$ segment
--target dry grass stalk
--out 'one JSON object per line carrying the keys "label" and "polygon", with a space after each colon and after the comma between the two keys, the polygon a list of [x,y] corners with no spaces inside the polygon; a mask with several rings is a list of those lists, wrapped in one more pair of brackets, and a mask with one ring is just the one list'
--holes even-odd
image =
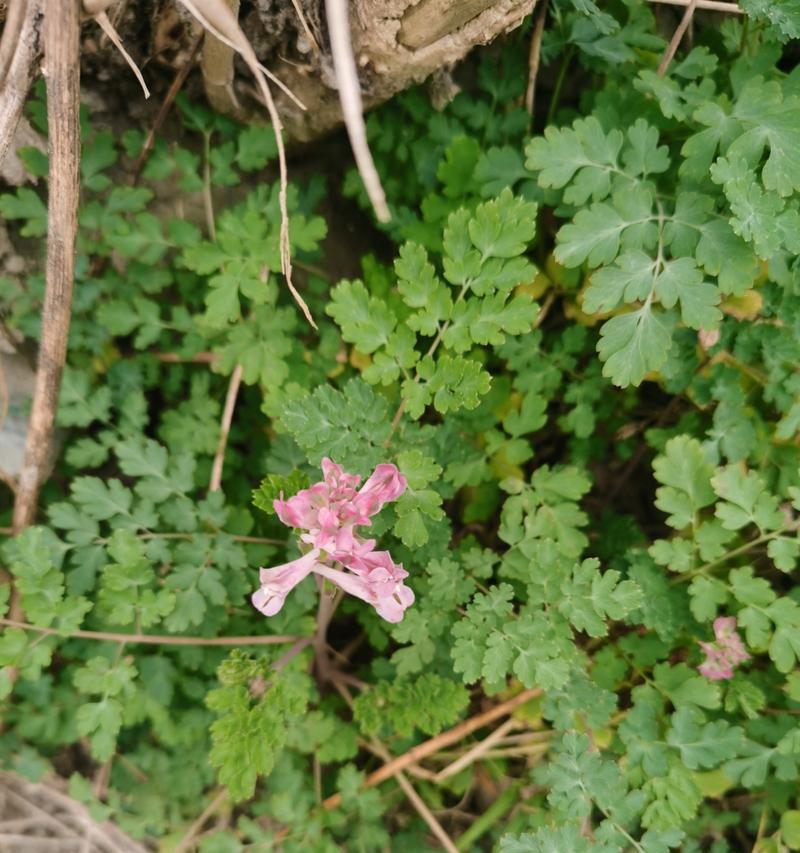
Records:
{"label": "dry grass stalk", "polygon": [[210,33],[220,40],[233,46],[245,61],[255,78],[271,119],[277,144],[280,176],[279,200],[281,215],[280,244],[281,266],[289,289],[309,323],[316,329],[316,325],[306,303],[294,286],[292,280],[291,252],[289,238],[289,221],[287,205],[287,192],[288,180],[285,149],[282,136],[283,127],[272,97],[265,72],[260,65],[251,45],[239,26],[237,18],[222,0],[181,0],[182,4]]}
{"label": "dry grass stalk", "polygon": [[367,141],[360,86],[351,43],[347,4],[346,0],[326,0],[325,5],[334,66],[342,112],[357,166],[369,198],[378,219],[387,223],[391,218],[384,192]]}

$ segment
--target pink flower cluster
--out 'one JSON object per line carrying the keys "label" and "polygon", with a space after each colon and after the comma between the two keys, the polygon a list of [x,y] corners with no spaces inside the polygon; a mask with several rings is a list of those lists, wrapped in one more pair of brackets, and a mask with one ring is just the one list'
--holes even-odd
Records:
{"label": "pink flower cluster", "polygon": [[713,624],[715,639],[714,643],[700,642],[700,646],[707,658],[698,667],[699,672],[710,680],[723,680],[732,678],[734,667],[750,658],[737,631],[737,621],[735,617],[718,617]]}
{"label": "pink flower cluster", "polygon": [[394,464],[380,464],[359,490],[360,477],[346,472],[327,457],[322,462],[323,480],[287,499],[276,499],[273,504],[281,522],[302,532],[299,540],[311,549],[298,559],[276,567],[260,569],[261,586],[252,596],[252,604],[265,615],[272,616],[281,609],[289,592],[312,572],[331,581],[346,592],[371,604],[383,619],[398,623],[414,600],[414,593],[403,583],[408,574],[401,565],[395,564],[387,551],[376,551],[374,539],[361,539],[354,528],[371,525],[370,519],[387,503],[396,500],[407,488],[406,480]]}

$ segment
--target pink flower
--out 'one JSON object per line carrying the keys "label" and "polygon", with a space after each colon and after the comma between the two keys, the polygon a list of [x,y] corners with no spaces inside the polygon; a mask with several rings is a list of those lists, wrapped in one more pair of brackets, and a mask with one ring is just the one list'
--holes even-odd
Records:
{"label": "pink flower", "polygon": [[414,599],[414,593],[403,583],[408,574],[402,566],[393,562],[387,551],[375,551],[375,539],[361,539],[355,528],[371,525],[370,518],[378,513],[386,503],[396,500],[407,488],[406,479],[393,464],[379,464],[359,491],[360,477],[345,472],[340,466],[326,458],[322,460],[323,480],[284,501],[282,497],[274,501],[274,507],[282,523],[302,531],[298,539],[312,549],[303,556],[278,567],[260,570],[261,587],[252,596],[253,606],[269,617],[280,610],[289,591],[312,572],[328,579],[345,591],[371,604],[381,617],[391,622],[399,622]]}
{"label": "pink flower", "polygon": [[700,673],[711,680],[725,680],[733,677],[734,668],[750,658],[737,631],[737,621],[735,617],[718,617],[713,624],[715,639],[715,643],[700,642],[699,645],[707,657],[698,668]]}

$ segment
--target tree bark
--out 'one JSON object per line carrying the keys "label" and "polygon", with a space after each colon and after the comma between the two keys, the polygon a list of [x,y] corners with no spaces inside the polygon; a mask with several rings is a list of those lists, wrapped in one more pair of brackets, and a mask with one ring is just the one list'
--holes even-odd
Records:
{"label": "tree bark", "polygon": [[[352,0],[350,12],[351,38],[360,76],[365,109],[373,107],[406,88],[424,80],[436,71],[458,62],[475,46],[486,43],[520,25],[533,8],[537,0],[389,0]],[[278,101],[287,130],[292,138],[304,141],[311,140],[341,123],[341,111],[327,49],[326,33],[322,33],[323,53],[313,65],[302,68],[285,64],[273,63],[271,68],[308,107],[304,112],[279,92]]]}

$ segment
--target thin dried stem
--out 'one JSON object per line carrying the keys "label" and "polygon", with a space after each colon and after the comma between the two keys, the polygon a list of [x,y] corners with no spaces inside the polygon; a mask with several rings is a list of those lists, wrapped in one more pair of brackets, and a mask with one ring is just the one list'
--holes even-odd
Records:
{"label": "thin dried stem", "polygon": [[[391,777],[399,770],[404,770],[411,764],[416,763],[446,747],[461,740],[468,735],[492,722],[496,719],[511,713],[518,707],[541,695],[541,691],[537,689],[526,689],[516,696],[497,705],[487,711],[475,716],[413,748],[402,755],[385,764],[366,778],[363,787],[372,787]],[[337,793],[326,799],[322,804],[325,809],[330,810],[338,807],[341,802],[341,794]]]}
{"label": "thin dried stem", "polygon": [[190,54],[186,61],[177,72],[163,101],[152,127],[149,131],[142,148],[133,166],[131,185],[136,184],[154,144],[156,136],[164,122],[178,93],[181,89],[194,63],[200,48],[203,38],[202,34],[197,37],[190,50]]}
{"label": "thin dried stem", "polygon": [[656,72],[658,76],[664,76],[690,24],[699,0],[690,0],[687,6],[683,16],[663,56]]}
{"label": "thin dried stem", "polygon": [[153,357],[160,362],[164,363],[183,364],[191,363],[202,364],[213,364],[217,359],[216,353],[208,351],[203,351],[188,357],[184,357],[175,352],[158,352],[152,353]]}
{"label": "thin dried stem", "polygon": [[293,643],[304,638],[288,635],[266,635],[219,637],[211,638],[162,635],[134,634],[81,630],[62,632],[56,629],[43,627],[12,619],[0,618],[0,625],[7,627],[20,629],[48,636],[56,636],[66,640],[75,638],[132,644],[187,646],[244,646],[275,645]]}
{"label": "thin dried stem", "polygon": [[518,723],[515,719],[511,718],[453,762],[441,770],[435,777],[435,782],[441,782],[456,774],[466,767],[478,760],[489,750],[505,737]]}
{"label": "thin dried stem", "polygon": [[193,843],[209,818],[217,812],[224,804],[228,798],[227,789],[222,788],[206,807],[203,811],[191,825],[186,833],[174,849],[174,853],[185,853],[190,850]]}
{"label": "thin dried stem", "polygon": [[66,357],[73,288],[79,188],[80,137],[79,130],[79,51],[80,7],[77,0],[46,0],[44,34],[47,69],[47,103],[49,134],[48,228],[46,282],[37,373],[23,463],[14,508],[12,526],[17,533],[31,524],[35,516],[38,493],[49,455],[63,368]]}
{"label": "thin dried stem", "polygon": [[3,32],[0,47],[0,59],[3,75],[0,79],[0,164],[4,160],[14,137],[30,87],[37,69],[37,61],[41,54],[42,46],[41,31],[42,0],[12,0],[9,12],[9,19]]}
{"label": "thin dried stem", "polygon": [[236,403],[241,383],[243,370],[240,364],[237,364],[231,375],[223,412],[220,428],[220,435],[213,463],[209,485],[209,492],[220,490],[224,462],[224,458]]}
{"label": "thin dried stem", "polygon": [[[699,0],[696,4],[696,8],[705,10],[738,15],[744,14],[743,10],[737,3],[727,2],[723,2],[723,0]],[[647,0],[652,3],[680,6],[686,7],[690,4],[691,0]]]}
{"label": "thin dried stem", "polygon": [[402,771],[396,771],[394,777],[410,802],[445,850],[449,853],[458,853],[458,849],[414,788],[405,776]]}
{"label": "thin dried stem", "polygon": [[145,98],[148,100],[151,94],[146,84],[143,76],[137,64],[127,52],[119,36],[104,10],[95,15],[95,19],[98,24],[105,34],[118,50],[136,77],[143,91]]}
{"label": "thin dried stem", "polygon": [[379,222],[388,222],[391,218],[383,189],[368,145],[364,120],[360,85],[351,43],[347,4],[346,0],[326,0],[325,7],[337,86],[344,120],[357,166],[369,198]]}
{"label": "thin dried stem", "polygon": [[308,307],[292,282],[291,250],[289,238],[289,221],[287,203],[288,174],[285,149],[282,136],[283,127],[272,97],[265,72],[258,61],[252,47],[240,27],[237,19],[222,0],[181,0],[181,2],[200,23],[223,43],[230,43],[240,54],[252,72],[263,98],[273,126],[278,152],[280,179],[279,204],[281,213],[280,244],[281,266],[289,289],[312,328],[317,328]]}
{"label": "thin dried stem", "polygon": [[529,57],[529,76],[525,99],[525,106],[532,119],[534,110],[536,82],[540,65],[541,51],[541,46],[548,8],[548,0],[541,0],[541,7],[537,16],[532,36]]}
{"label": "thin dried stem", "polygon": [[309,26],[299,0],[291,0],[293,6],[310,45],[315,54],[320,54],[320,47],[314,35]]}

